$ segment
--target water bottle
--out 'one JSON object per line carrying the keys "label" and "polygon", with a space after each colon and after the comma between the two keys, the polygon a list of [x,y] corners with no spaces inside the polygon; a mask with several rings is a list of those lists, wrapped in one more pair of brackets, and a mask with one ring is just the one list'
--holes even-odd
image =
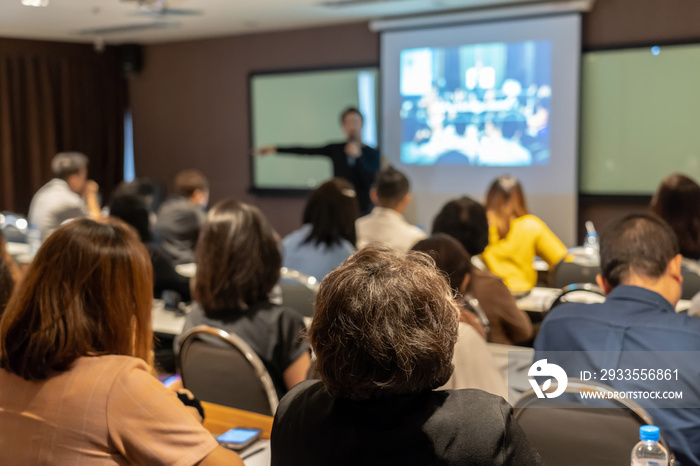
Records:
{"label": "water bottle", "polygon": [[598,236],[593,224],[591,221],[586,221],[585,226],[587,231],[584,242],[584,248],[585,252],[589,254],[594,254],[599,252]]}
{"label": "water bottle", "polygon": [[669,456],[667,451],[663,446],[658,443],[660,434],[660,430],[657,426],[646,425],[640,427],[640,441],[633,449],[631,455],[631,466],[669,466]]}

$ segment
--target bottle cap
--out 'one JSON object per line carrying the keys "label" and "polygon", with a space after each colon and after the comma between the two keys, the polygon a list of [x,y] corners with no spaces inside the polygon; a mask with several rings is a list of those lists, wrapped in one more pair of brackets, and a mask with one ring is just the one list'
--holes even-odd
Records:
{"label": "bottle cap", "polygon": [[645,441],[658,441],[660,436],[660,431],[659,427],[654,426],[650,425],[640,426],[640,440]]}

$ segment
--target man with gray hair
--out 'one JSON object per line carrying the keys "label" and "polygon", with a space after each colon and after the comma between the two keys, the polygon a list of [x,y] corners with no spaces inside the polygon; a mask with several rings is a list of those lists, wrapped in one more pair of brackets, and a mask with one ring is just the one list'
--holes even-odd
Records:
{"label": "man with gray hair", "polygon": [[62,152],[52,158],[51,166],[54,178],[42,187],[35,195],[32,200],[29,211],[29,223],[40,231],[42,241],[47,237],[65,221],[76,218],[89,217],[97,220],[101,216],[99,203],[97,197],[99,187],[96,182],[88,179],[88,158],[83,154],[76,152]]}

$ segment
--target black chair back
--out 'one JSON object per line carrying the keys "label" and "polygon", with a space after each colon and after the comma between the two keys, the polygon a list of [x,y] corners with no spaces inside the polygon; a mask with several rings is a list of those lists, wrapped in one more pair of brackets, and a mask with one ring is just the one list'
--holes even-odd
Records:
{"label": "black chair back", "polygon": [[185,333],[182,338],[177,356],[178,366],[181,374],[184,387],[192,392],[200,400],[271,416],[275,413],[278,403],[278,398],[270,376],[263,363],[250,347],[238,336],[206,326],[198,326]]}
{"label": "black chair back", "polygon": [[576,283],[596,283],[596,275],[600,273],[600,264],[599,257],[595,254],[590,254],[574,253],[566,256],[558,263],[554,267],[549,273],[549,286],[555,288],[562,288],[568,285]]}
{"label": "black chair back", "polygon": [[[533,389],[526,393],[515,403],[514,416],[535,448],[540,454],[545,465],[587,466],[617,466],[629,463],[631,450],[639,441],[639,426],[655,423],[650,415],[637,404],[628,400],[613,399],[596,401],[594,406],[587,406],[580,402],[574,401],[580,391],[601,392],[611,392],[612,388],[594,382],[569,379],[568,386],[562,397],[569,396],[553,405],[551,399],[538,399]],[[661,437],[661,443],[668,449],[665,439]]]}
{"label": "black chair back", "polygon": [[681,268],[681,272],[683,279],[681,299],[690,300],[698,293],[700,292],[700,264],[696,261],[687,258],[683,258]]}

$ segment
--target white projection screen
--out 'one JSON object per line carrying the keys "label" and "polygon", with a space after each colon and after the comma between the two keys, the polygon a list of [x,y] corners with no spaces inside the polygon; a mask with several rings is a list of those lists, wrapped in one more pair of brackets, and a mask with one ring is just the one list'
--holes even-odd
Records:
{"label": "white projection screen", "polygon": [[407,216],[429,232],[436,213],[446,201],[465,194],[483,202],[487,187],[495,177],[506,173],[518,177],[523,185],[530,211],[544,220],[567,246],[574,246],[577,220],[577,150],[580,49],[580,14],[568,14],[546,17],[420,29],[384,31],[381,36],[382,121],[382,151],[387,160],[410,178],[415,199]]}

